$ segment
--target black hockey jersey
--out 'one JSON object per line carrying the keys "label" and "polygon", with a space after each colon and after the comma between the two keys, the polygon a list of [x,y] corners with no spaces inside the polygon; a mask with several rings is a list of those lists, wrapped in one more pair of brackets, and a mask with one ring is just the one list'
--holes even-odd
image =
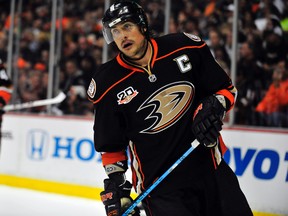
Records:
{"label": "black hockey jersey", "polygon": [[[140,67],[125,60],[120,52],[115,58],[101,66],[94,76],[87,91],[89,98],[95,105],[94,139],[95,143],[95,149],[100,152],[113,153],[111,157],[102,164],[113,163],[124,159],[123,153],[128,145],[131,155],[131,162],[133,174],[133,183],[138,193],[148,186],[171,166],[189,147],[195,138],[191,130],[193,112],[202,98],[218,93],[224,95],[227,102],[227,111],[233,106],[236,91],[226,73],[213,58],[207,45],[199,37],[185,33],[177,33],[151,39],[149,43],[153,50],[150,62],[146,67]],[[185,167],[178,168],[178,174],[185,170]]]}
{"label": "black hockey jersey", "polygon": [[2,109],[4,105],[8,104],[11,98],[13,87],[12,82],[8,76],[5,68],[3,63],[1,59],[0,60],[0,105],[1,109]]}

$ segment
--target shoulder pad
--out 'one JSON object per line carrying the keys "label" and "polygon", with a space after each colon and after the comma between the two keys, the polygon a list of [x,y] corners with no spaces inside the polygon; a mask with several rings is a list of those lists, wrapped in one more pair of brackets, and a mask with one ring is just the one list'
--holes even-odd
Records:
{"label": "shoulder pad", "polygon": [[[155,39],[157,43],[161,49],[162,50],[159,50],[160,55],[165,55],[165,53],[170,52],[172,52],[179,49],[187,48],[191,49],[196,48],[200,48],[206,45],[204,41],[199,37],[198,36],[187,33],[172,33],[174,34],[170,34],[156,38]],[[166,45],[169,44],[169,46]]]}
{"label": "shoulder pad", "polygon": [[128,69],[126,69],[120,66],[117,62],[115,58],[114,59],[106,63],[102,64],[93,76],[90,82],[89,86],[87,90],[88,99],[94,103],[96,103],[102,99],[114,86],[121,82],[125,76],[129,73]]}
{"label": "shoulder pad", "polygon": [[183,34],[193,41],[196,42],[204,42],[202,40],[199,36],[184,32],[183,33]]}

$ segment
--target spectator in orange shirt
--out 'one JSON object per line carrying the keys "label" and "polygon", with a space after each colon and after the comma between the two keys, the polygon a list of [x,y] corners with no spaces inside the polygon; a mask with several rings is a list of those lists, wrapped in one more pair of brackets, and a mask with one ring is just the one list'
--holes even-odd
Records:
{"label": "spectator in orange shirt", "polygon": [[288,104],[288,81],[287,79],[283,80],[284,70],[279,68],[280,67],[276,67],[273,72],[273,78],[272,76],[273,81],[272,83],[265,94],[264,98],[260,101],[256,108],[256,113],[257,111],[260,115],[260,119],[261,125],[276,127],[280,127],[287,123],[283,122],[285,118],[283,110]]}

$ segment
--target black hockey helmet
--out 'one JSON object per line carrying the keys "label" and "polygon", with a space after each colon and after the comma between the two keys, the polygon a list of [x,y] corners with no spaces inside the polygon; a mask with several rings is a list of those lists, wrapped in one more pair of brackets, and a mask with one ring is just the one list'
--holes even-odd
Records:
{"label": "black hockey helmet", "polygon": [[135,2],[131,1],[123,0],[125,1],[116,1],[116,3],[112,4],[106,11],[104,15],[102,20],[103,28],[103,35],[107,43],[109,44],[114,41],[110,29],[111,28],[115,25],[121,22],[128,20],[133,22],[139,26],[146,37],[149,37],[148,22],[145,12],[141,6]]}

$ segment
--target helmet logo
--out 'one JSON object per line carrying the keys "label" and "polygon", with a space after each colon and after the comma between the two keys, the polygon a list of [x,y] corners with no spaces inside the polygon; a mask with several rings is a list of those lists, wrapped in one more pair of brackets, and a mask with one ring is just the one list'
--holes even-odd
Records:
{"label": "helmet logo", "polygon": [[127,13],[128,13],[128,9],[126,7],[122,9],[121,9],[119,13],[119,15],[121,15]]}
{"label": "helmet logo", "polygon": [[116,19],[110,23],[109,22],[109,26],[110,28],[117,24],[121,22],[123,20],[120,18],[118,18]]}
{"label": "helmet logo", "polygon": [[115,9],[114,4],[110,6],[110,12],[114,11]]}

